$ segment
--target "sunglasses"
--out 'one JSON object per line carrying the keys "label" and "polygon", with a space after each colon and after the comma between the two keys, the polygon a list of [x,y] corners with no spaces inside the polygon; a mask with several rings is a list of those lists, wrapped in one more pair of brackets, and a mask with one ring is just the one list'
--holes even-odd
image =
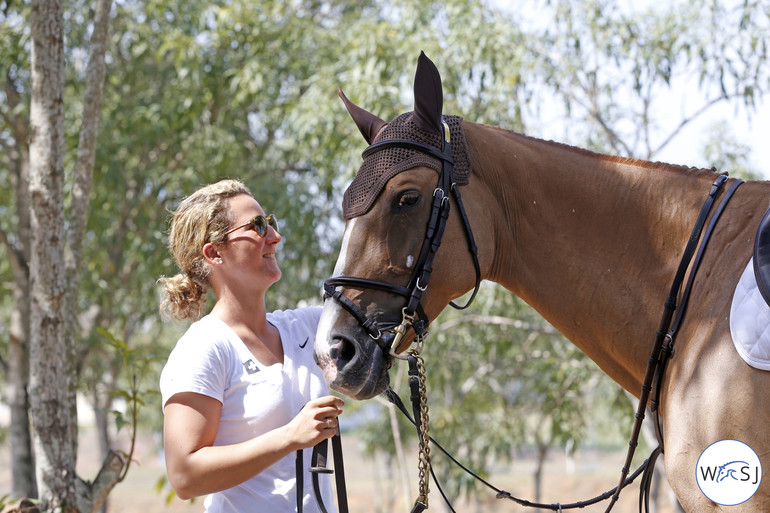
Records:
{"label": "sunglasses", "polygon": [[241,228],[247,227],[253,230],[261,237],[266,237],[268,226],[273,228],[278,233],[278,225],[277,218],[272,213],[266,217],[261,215],[258,215],[248,222],[239,226],[235,227],[224,233],[224,237]]}

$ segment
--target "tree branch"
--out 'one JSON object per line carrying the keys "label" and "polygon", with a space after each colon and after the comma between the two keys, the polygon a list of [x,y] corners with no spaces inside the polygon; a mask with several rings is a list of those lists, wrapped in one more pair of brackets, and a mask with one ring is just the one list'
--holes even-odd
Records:
{"label": "tree branch", "polygon": [[676,137],[680,133],[682,129],[701,115],[710,108],[719,102],[726,101],[734,97],[736,95],[722,95],[709,101],[689,117],[684,118],[680,123],[663,141],[657,148],[651,151],[650,155],[654,155],[658,153]]}
{"label": "tree branch", "polygon": [[28,130],[29,120],[20,115],[9,115],[6,111],[13,112],[19,104],[21,100],[8,71],[3,89],[6,96],[7,102],[9,109],[0,112],[4,121],[8,124],[12,131],[16,140],[22,145],[28,138]]}
{"label": "tree branch", "polygon": [[120,477],[126,464],[126,462],[122,456],[114,451],[110,451],[94,481],[89,483],[78,477],[76,481],[76,493],[78,509],[81,513],[92,513],[100,510],[114,486],[120,481]]}
{"label": "tree branch", "polygon": [[475,324],[492,324],[504,326],[522,330],[550,335],[559,335],[558,331],[548,324],[535,324],[517,319],[500,316],[475,314],[466,314],[435,325],[437,329],[447,330],[465,322],[469,322]]}
{"label": "tree branch", "polygon": [[73,186],[70,225],[65,253],[65,268],[71,284],[77,285],[78,272],[77,267],[82,248],[89,208],[91,186],[95,157],[95,151],[102,100],[105,71],[105,57],[109,36],[110,13],[112,0],[99,0],[96,5],[93,34],[91,39],[88,64],[86,72],[86,89],[77,154],[76,168]]}
{"label": "tree branch", "polygon": [[22,272],[28,275],[29,271],[28,264],[20,250],[14,245],[11,242],[8,238],[7,234],[0,226],[0,242],[6,249],[10,258],[10,262],[15,276],[17,272]]}

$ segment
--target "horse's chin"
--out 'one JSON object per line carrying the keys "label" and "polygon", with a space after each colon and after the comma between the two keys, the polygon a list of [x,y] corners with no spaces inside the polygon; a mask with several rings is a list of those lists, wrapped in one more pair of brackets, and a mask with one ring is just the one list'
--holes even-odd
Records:
{"label": "horse's chin", "polygon": [[378,379],[367,379],[356,385],[351,385],[350,383],[336,382],[332,382],[329,386],[331,389],[357,400],[363,400],[370,399],[384,392],[389,387],[389,377],[386,370]]}
{"label": "horse's chin", "polygon": [[352,367],[350,363],[341,369],[337,369],[336,375],[330,380],[327,373],[327,381],[331,389],[340,393],[358,400],[370,399],[384,392],[389,387],[389,358],[380,350],[374,350],[371,359],[360,360]]}

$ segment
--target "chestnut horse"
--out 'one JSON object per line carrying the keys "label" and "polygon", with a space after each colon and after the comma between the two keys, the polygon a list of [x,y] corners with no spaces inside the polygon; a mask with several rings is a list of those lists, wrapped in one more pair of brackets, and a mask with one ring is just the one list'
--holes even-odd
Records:
{"label": "chestnut horse", "polygon": [[[639,397],[662,309],[696,218],[717,174],[711,171],[604,155],[463,120],[458,148],[466,151],[470,175],[459,187],[464,209],[453,196],[444,234],[432,263],[432,278],[419,299],[418,315],[432,321],[452,300],[473,289],[477,279],[462,213],[466,213],[476,247],[480,278],[497,282],[527,302],[625,389]],[[770,373],[748,366],[735,351],[728,323],[733,291],[751,256],[755,232],[770,197],[770,183],[750,181],[738,189],[716,225],[692,289],[689,302],[660,391],[660,415],[665,437],[664,457],[668,479],[685,510],[692,513],[722,511],[722,507],[707,498],[696,483],[696,467],[700,454],[713,442],[725,439],[741,440],[756,452],[765,469],[770,468]],[[331,388],[361,400],[385,391],[393,356],[387,351],[395,336],[392,327],[401,323],[404,295],[420,254],[436,185],[436,156],[414,157],[420,150],[411,148],[381,163],[384,151],[365,154],[355,198],[346,197],[345,216],[348,220],[334,276],[344,278],[326,289],[336,300],[326,300],[315,345],[317,359]],[[427,140],[441,137],[443,102],[440,77],[432,62],[421,54],[415,78],[415,111],[397,118],[406,128],[393,127],[341,96],[368,144],[401,137],[409,131]],[[751,499],[726,511],[770,512],[770,481],[764,478]],[[395,349],[402,353],[416,335],[410,328]],[[400,292],[355,280],[394,284]],[[455,165],[459,154],[453,146]]]}

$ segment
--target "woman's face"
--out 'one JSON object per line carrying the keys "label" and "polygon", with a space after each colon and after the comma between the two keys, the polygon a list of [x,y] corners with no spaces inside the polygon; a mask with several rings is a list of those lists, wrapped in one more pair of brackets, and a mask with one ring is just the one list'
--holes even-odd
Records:
{"label": "woman's face", "polygon": [[262,284],[265,289],[280,279],[281,273],[276,260],[276,249],[283,237],[272,227],[268,225],[263,237],[259,235],[252,224],[242,227],[259,215],[266,217],[265,213],[256,200],[248,195],[242,194],[228,199],[231,216],[234,220],[229,230],[240,226],[227,236],[227,241],[220,249],[223,275],[229,280],[252,284],[253,280],[257,280],[253,285]]}

